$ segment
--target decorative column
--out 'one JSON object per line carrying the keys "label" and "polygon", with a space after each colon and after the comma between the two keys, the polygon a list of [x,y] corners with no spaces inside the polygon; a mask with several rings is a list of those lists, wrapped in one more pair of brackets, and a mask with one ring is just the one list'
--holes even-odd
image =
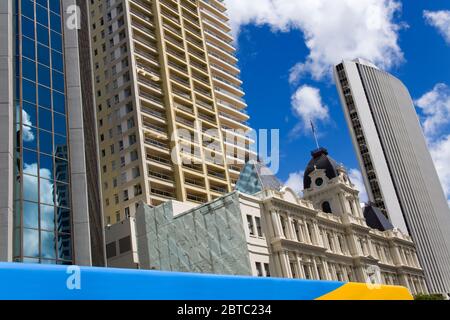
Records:
{"label": "decorative column", "polygon": [[324,275],[326,278],[326,280],[331,281],[332,279],[331,274],[330,276],[329,266],[327,260],[325,258],[321,258],[324,274]]}
{"label": "decorative column", "polygon": [[320,280],[318,271],[317,267],[317,263],[315,258],[311,259],[313,260],[313,275],[314,279]]}
{"label": "decorative column", "polygon": [[373,256],[376,256],[376,251],[370,238],[371,237],[366,237],[366,239],[368,246],[369,254]]}
{"label": "decorative column", "polygon": [[272,209],[271,214],[272,222],[274,234],[276,238],[280,238],[281,237],[281,233],[279,217],[277,211],[273,210]]}
{"label": "decorative column", "polygon": [[283,276],[287,278],[292,278],[292,273],[290,269],[288,253],[286,251],[283,251],[279,252],[280,259],[282,271],[283,271]]}
{"label": "decorative column", "polygon": [[341,191],[338,195],[341,205],[342,210],[342,214],[348,214],[347,206],[346,204],[346,200],[344,195]]}
{"label": "decorative column", "polygon": [[337,253],[342,253],[342,250],[341,250],[337,236],[337,234],[333,232],[332,235],[332,240],[334,244],[335,249]]}
{"label": "decorative column", "polygon": [[296,259],[299,271],[299,275],[301,279],[306,279],[306,276],[304,272],[302,261],[302,256],[298,254],[296,254]]}
{"label": "decorative column", "polygon": [[293,229],[292,222],[292,218],[287,213],[287,229],[286,227],[287,233],[287,238],[291,240],[295,240],[296,239],[295,232]]}
{"label": "decorative column", "polygon": [[314,233],[316,240],[316,245],[323,247],[324,245],[323,240],[324,239],[320,237],[320,232],[319,227],[317,221],[313,221],[313,225]]}
{"label": "decorative column", "polygon": [[308,231],[309,227],[308,229],[308,224],[306,220],[304,218],[303,222],[305,231],[305,238],[307,243],[312,243],[312,239],[311,239]]}

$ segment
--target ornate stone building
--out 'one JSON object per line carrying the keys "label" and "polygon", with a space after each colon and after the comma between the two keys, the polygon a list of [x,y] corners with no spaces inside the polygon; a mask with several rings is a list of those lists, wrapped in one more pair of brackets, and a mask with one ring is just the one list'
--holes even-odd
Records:
{"label": "ornate stone building", "polygon": [[[284,187],[279,190],[265,189],[259,195],[263,204],[261,212],[265,222],[266,236],[271,240],[267,241],[270,248],[274,275],[284,277],[377,283],[407,286],[413,293],[427,292],[423,272],[419,264],[414,245],[410,237],[392,228],[390,224],[376,208],[367,207],[363,210],[360,205],[359,192],[351,182],[344,167],[338,164],[330,157],[325,149],[320,149],[312,153],[313,157],[305,171],[304,182],[304,197],[300,198],[291,189]],[[369,227],[365,219],[373,225],[381,230]]]}
{"label": "ornate stone building", "polygon": [[[350,180],[344,167],[339,165],[330,157],[324,148],[313,152],[313,157],[305,171],[304,197],[297,195],[290,188],[286,187],[261,163],[249,162],[243,169],[235,192],[198,207],[175,201],[171,201],[154,208],[142,204],[135,215],[125,224],[113,226],[107,231],[109,265],[119,267],[131,266],[145,269],[242,275],[265,276],[395,285],[407,286],[412,293],[427,293],[423,271],[418,262],[415,246],[410,237],[393,228],[379,209],[371,207],[361,208],[358,192]],[[125,243],[123,229],[130,230],[132,246],[123,253],[119,242]]]}

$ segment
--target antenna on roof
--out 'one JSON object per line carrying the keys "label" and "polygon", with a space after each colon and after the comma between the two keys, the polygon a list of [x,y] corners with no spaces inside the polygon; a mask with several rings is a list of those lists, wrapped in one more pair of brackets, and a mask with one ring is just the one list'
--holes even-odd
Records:
{"label": "antenna on roof", "polygon": [[317,149],[320,149],[320,147],[317,135],[315,126],[312,120],[310,120],[312,132],[316,143]]}

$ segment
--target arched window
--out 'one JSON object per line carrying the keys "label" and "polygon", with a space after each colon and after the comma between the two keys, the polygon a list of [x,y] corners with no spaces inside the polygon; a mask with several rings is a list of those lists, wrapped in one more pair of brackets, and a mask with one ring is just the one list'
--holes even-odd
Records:
{"label": "arched window", "polygon": [[332,211],[331,206],[329,202],[327,201],[323,203],[322,206],[322,211],[326,213],[330,213],[331,215]]}

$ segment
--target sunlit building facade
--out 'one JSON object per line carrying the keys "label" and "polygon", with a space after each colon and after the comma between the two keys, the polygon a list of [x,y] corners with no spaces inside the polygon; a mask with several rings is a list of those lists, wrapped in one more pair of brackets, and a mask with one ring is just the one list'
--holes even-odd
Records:
{"label": "sunlit building facade", "polygon": [[95,88],[101,163],[103,196],[106,224],[113,224],[135,213],[137,204],[141,201],[153,206],[175,199],[182,202],[205,203],[231,191],[245,162],[251,155],[249,147],[253,141],[244,135],[249,129],[241,82],[225,5],[223,1],[153,0],[110,0],[106,1],[90,1],[90,11],[95,80]]}

